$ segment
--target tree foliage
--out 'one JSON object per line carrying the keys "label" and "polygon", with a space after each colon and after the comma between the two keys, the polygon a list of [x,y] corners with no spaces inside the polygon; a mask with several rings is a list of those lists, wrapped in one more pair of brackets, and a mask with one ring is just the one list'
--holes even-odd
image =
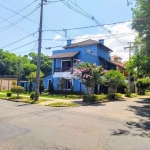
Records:
{"label": "tree foliage", "polygon": [[16,86],[17,84],[16,80],[13,80],[12,83],[13,86]]}
{"label": "tree foliage", "polygon": [[[150,53],[150,16],[150,0],[127,0],[129,5],[130,5],[134,8],[132,8],[133,13],[133,17],[132,28],[138,32],[138,36],[137,36],[135,41],[133,45],[133,49],[135,54],[134,53],[135,57],[133,59],[132,57],[132,62],[129,63],[128,67],[130,66],[135,69],[136,67],[137,71],[137,75],[138,77],[138,73],[142,74],[145,76],[149,76],[150,74]],[[135,61],[134,63],[133,65],[133,61]]]}
{"label": "tree foliage", "polygon": [[102,77],[104,73],[104,71],[101,66],[96,66],[96,64],[91,64],[87,62],[81,64],[76,68],[74,68],[74,72],[73,76],[78,78],[78,80],[84,84],[88,90],[89,94],[92,94],[96,85],[101,84],[103,82],[103,78]]}
{"label": "tree foliage", "polygon": [[11,91],[17,94],[17,98],[19,98],[19,95],[24,92],[24,87],[20,86],[15,86],[11,88]]}
{"label": "tree foliage", "polygon": [[40,95],[44,90],[44,83],[43,79],[40,79],[40,84],[39,89]]}
{"label": "tree foliage", "polygon": [[[8,51],[3,51],[5,50],[0,49],[0,75],[17,75],[18,71],[18,62],[20,59],[21,63],[21,78],[23,79],[27,79],[27,78],[31,73],[32,72],[36,72],[37,66],[37,54],[32,52],[27,55],[21,56],[17,56],[17,55],[13,53],[9,53]],[[49,58],[49,57],[43,54],[41,54],[41,72],[45,75],[51,72],[52,61]]]}
{"label": "tree foliage", "polygon": [[146,88],[148,88],[150,84],[150,80],[147,78],[141,78],[143,79],[139,79],[136,84],[136,86],[137,86],[139,90],[139,94],[144,95],[145,95]]}
{"label": "tree foliage", "polygon": [[105,78],[106,82],[108,85],[109,86],[113,89],[113,92],[115,92],[117,88],[117,87],[125,85],[125,78],[123,74],[118,70],[110,70],[105,74]]}

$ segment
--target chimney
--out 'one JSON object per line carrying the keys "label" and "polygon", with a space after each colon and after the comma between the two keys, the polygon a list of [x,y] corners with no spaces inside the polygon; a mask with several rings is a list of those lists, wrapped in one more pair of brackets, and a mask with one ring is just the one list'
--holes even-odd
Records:
{"label": "chimney", "polygon": [[72,41],[73,40],[67,40],[67,46],[71,45]]}
{"label": "chimney", "polygon": [[100,39],[99,42],[104,45],[104,39]]}

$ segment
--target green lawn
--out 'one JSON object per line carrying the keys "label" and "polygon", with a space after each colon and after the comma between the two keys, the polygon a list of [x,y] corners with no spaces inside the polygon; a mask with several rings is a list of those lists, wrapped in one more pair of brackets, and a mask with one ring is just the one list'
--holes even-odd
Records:
{"label": "green lawn", "polygon": [[71,102],[72,103],[59,102],[55,102],[57,103],[53,103],[46,106],[57,107],[74,107],[81,106],[79,104]]}
{"label": "green lawn", "polygon": [[40,98],[38,101],[32,100],[31,99],[27,97],[19,96],[19,97],[18,99],[16,95],[12,95],[11,97],[7,97],[6,94],[0,94],[0,98],[3,99],[16,102],[21,102],[33,104],[37,104],[43,102],[50,101],[45,99]]}
{"label": "green lawn", "polygon": [[[59,99],[65,100],[78,99],[79,97],[80,96],[72,95],[68,95],[68,97],[65,97],[65,95],[55,94],[51,95],[44,93],[38,97],[42,98],[40,99],[45,98]],[[19,94],[23,97],[30,97],[30,94]],[[9,91],[4,91],[4,90],[0,92],[0,95],[4,93],[7,93]],[[13,95],[15,95],[14,93]]]}

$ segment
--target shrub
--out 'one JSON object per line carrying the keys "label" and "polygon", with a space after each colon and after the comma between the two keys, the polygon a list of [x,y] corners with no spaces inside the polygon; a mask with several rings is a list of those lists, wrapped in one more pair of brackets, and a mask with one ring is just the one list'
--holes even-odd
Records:
{"label": "shrub", "polygon": [[33,100],[35,97],[35,92],[31,92],[30,96],[30,100],[31,98]]}
{"label": "shrub", "polygon": [[48,92],[52,94],[54,93],[54,89],[53,82],[49,85],[48,90]]}
{"label": "shrub", "polygon": [[126,92],[125,96],[127,97],[131,97],[131,94],[128,87],[126,89],[125,87],[125,92]]}
{"label": "shrub", "polygon": [[115,93],[117,99],[118,98],[122,98],[122,94],[120,93]]}
{"label": "shrub", "polygon": [[17,99],[21,93],[24,93],[24,87],[20,86],[15,86],[11,88],[11,91],[17,94]]}
{"label": "shrub", "polygon": [[107,96],[108,99],[116,99],[116,94],[114,93],[109,93]]}
{"label": "shrub", "polygon": [[11,97],[12,93],[13,92],[8,92],[7,95],[7,97]]}
{"label": "shrub", "polygon": [[126,94],[125,96],[130,98],[137,97],[137,94],[133,93],[129,95]]}
{"label": "shrub", "polygon": [[139,94],[141,95],[145,95],[146,88],[148,88],[150,84],[150,80],[146,78],[141,78],[143,79],[139,79],[136,84],[136,86],[137,86],[139,90]]}
{"label": "shrub", "polygon": [[100,101],[107,98],[107,95],[102,94],[100,95],[95,95],[98,97],[98,101]]}
{"label": "shrub", "polygon": [[137,94],[133,93],[131,94],[131,98],[136,97],[137,97]]}
{"label": "shrub", "polygon": [[44,89],[44,93],[48,93],[48,89]]}
{"label": "shrub", "polygon": [[74,86],[72,84],[71,89],[71,93],[73,96],[74,92]]}
{"label": "shrub", "polygon": [[13,86],[16,86],[17,84],[16,80],[13,80],[12,83]]}
{"label": "shrub", "polygon": [[68,98],[79,99],[81,97],[78,95],[67,95]]}
{"label": "shrub", "polygon": [[84,95],[83,98],[83,102],[91,103],[99,101],[98,100],[98,96],[96,95]]}
{"label": "shrub", "polygon": [[44,83],[43,79],[40,79],[40,82],[39,91],[41,95],[44,90]]}

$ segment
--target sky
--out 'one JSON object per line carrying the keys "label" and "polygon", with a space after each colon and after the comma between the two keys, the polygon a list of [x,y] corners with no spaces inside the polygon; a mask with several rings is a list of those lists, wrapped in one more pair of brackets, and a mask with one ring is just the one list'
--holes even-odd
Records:
{"label": "sky", "polygon": [[[123,58],[123,60],[128,60],[128,50],[124,50],[124,46],[128,46],[127,42],[133,42],[136,35],[135,31],[131,29],[131,22],[125,22],[132,19],[132,14],[131,7],[127,5],[127,1],[125,0],[68,0],[69,6],[72,6],[80,11],[90,15],[94,17],[98,22],[98,24],[91,19],[84,16],[74,11],[65,5],[61,1],[55,0],[49,0],[49,2],[44,5],[43,19],[43,23],[42,52],[46,55],[51,55],[53,50],[58,50],[63,49],[60,47],[65,45],[67,39],[73,39],[73,43],[82,41],[88,39],[98,40],[103,39],[105,40],[104,44],[108,47],[114,51],[110,55],[117,55]],[[40,13],[40,0],[3,0],[0,4],[0,48],[19,55],[26,55],[31,52],[37,53],[38,43],[38,33]],[[68,30],[66,35],[64,29],[80,28],[81,27],[92,26],[99,25],[104,25],[103,27],[99,26],[84,29]],[[120,23],[112,25],[106,25],[118,22],[122,22],[124,23]],[[58,30],[56,31],[46,31],[48,30]],[[51,3],[51,1],[56,1],[55,3]],[[49,47],[53,47],[50,49],[45,49]],[[111,36],[112,33],[115,36]],[[23,38],[23,40],[19,40]],[[110,35],[109,30],[111,33]]]}

